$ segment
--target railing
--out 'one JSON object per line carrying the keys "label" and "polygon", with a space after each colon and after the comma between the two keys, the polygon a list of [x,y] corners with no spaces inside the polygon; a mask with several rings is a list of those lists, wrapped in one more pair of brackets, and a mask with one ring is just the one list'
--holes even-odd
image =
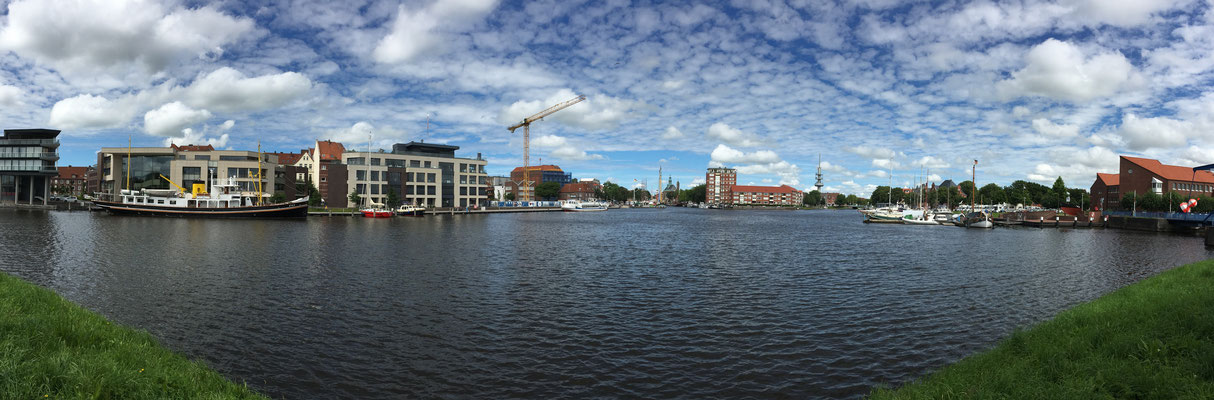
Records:
{"label": "railing", "polygon": [[46,147],[57,147],[61,144],[58,140],[52,139],[8,139],[4,140],[0,140],[0,144],[7,145],[38,145]]}
{"label": "railing", "polygon": [[58,171],[57,167],[52,167],[34,166],[30,167],[22,166],[0,166],[0,171],[25,172],[34,172],[57,173]]}

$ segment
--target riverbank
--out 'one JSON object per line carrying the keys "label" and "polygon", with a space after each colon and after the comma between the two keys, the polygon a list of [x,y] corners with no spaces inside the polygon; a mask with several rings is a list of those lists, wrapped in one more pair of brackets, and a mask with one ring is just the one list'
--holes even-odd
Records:
{"label": "riverbank", "polygon": [[1015,332],[993,349],[964,359],[924,378],[895,390],[877,389],[872,394],[873,399],[941,398],[1214,398],[1214,305],[1214,258],[1175,268],[1062,312],[1054,318],[1027,330]]}
{"label": "riverbank", "polygon": [[151,335],[113,324],[102,317],[64,299],[51,291],[0,272],[0,391],[7,398],[112,398],[135,399],[170,398],[264,398],[243,385],[235,384],[200,362],[191,361],[159,345]]}

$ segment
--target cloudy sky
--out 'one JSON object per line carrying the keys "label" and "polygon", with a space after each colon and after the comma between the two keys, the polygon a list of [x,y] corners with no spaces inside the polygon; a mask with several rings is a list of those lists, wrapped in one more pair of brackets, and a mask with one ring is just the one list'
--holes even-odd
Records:
{"label": "cloudy sky", "polygon": [[979,181],[1006,184],[1019,179],[1049,183],[1060,175],[1073,187],[1088,187],[1097,172],[1116,172],[1118,154],[1139,155],[1181,165],[1214,163],[1214,12],[1209,2],[1160,0],[1111,1],[1087,0],[913,3],[891,0],[862,0],[850,3],[760,1],[651,3],[642,1],[289,1],[274,3],[83,0],[0,0],[0,124],[4,128],[45,127],[64,130],[61,164],[91,165],[100,146],[124,146],[131,135],[136,146],[212,143],[221,148],[297,151],[318,139],[339,140],[348,146],[386,148],[392,143],[414,140],[459,145],[464,156],[484,153],[496,175],[522,163],[521,131],[512,135],[505,127],[547,107],[584,93],[589,99],[532,126],[532,162],[555,163],[578,176],[632,185],[635,178],[655,187],[659,168],[685,185],[702,182],[706,166],[738,167],[740,183],[812,186],[820,153],[827,190],[866,195],[878,184],[906,185],[925,173],[933,179],[967,180],[973,159],[979,160]]}

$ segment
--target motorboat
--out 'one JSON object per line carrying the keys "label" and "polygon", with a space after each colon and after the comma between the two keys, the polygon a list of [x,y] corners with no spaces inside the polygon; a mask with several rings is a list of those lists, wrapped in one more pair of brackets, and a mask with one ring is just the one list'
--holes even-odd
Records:
{"label": "motorboat", "polygon": [[605,211],[609,208],[606,203],[591,201],[567,200],[561,204],[562,211],[575,212],[601,211]]}
{"label": "motorboat", "polygon": [[976,212],[967,213],[961,220],[963,226],[970,228],[993,228],[994,225],[990,217],[986,212],[980,211]]}
{"label": "motorboat", "polygon": [[395,215],[400,216],[423,216],[425,212],[425,208],[416,206],[411,204],[403,204],[394,210]]}
{"label": "motorboat", "polygon": [[211,183],[209,191],[204,184],[196,184],[194,192],[188,192],[183,188],[170,181],[177,189],[154,189],[122,190],[116,199],[95,199],[94,204],[114,215],[133,215],[179,217],[230,218],[306,218],[308,209],[308,197],[286,202],[266,204],[264,196],[243,192],[232,177],[225,182]]}

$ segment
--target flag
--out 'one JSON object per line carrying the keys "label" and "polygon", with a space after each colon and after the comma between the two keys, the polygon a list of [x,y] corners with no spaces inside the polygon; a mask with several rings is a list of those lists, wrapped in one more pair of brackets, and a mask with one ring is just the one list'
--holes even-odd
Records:
{"label": "flag", "polygon": [[978,160],[974,160],[974,164],[975,166],[978,165]]}

